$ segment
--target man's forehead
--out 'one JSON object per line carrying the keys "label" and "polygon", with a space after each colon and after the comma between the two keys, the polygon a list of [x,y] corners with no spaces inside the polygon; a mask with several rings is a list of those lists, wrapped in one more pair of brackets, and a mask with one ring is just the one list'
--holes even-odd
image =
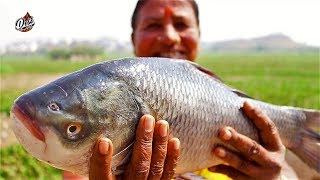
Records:
{"label": "man's forehead", "polygon": [[146,1],[149,2],[145,4],[142,8],[140,14],[142,15],[141,19],[160,19],[164,17],[170,16],[177,17],[193,17],[189,15],[191,14],[195,15],[194,14],[192,7],[188,1],[181,1],[177,0],[169,1],[160,1],[154,0],[156,1],[150,0],[152,1]]}

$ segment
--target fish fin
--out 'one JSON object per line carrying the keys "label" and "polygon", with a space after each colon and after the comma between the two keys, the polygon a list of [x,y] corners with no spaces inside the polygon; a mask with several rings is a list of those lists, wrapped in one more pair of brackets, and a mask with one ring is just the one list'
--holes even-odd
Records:
{"label": "fish fin", "polygon": [[188,61],[186,62],[190,64],[200,71],[212,77],[219,82],[223,83],[223,80],[215,73],[208,69],[203,67],[198,64],[193,62]]}
{"label": "fish fin", "polygon": [[189,62],[188,60],[188,64],[189,63],[195,67],[195,68],[204,73],[212,77],[217,81],[221,83],[225,86],[231,91],[241,97],[243,97],[253,99],[253,98],[248,95],[244,92],[234,88],[228,85],[224,84],[223,80],[215,73],[211,71],[210,70],[203,67],[196,63],[192,62]]}
{"label": "fish fin", "polygon": [[300,133],[298,133],[296,138],[297,140],[295,144],[290,150],[291,150],[296,154],[307,164],[318,172],[320,172],[320,133],[319,135],[320,129],[320,111],[308,110],[303,110],[303,114],[304,113],[306,117],[306,121],[304,125],[300,128]]}
{"label": "fish fin", "polygon": [[116,166],[112,167],[112,172],[114,175],[118,175],[124,173],[127,166],[130,161],[130,157],[132,156],[133,148],[132,146],[134,145],[135,141],[134,141],[131,143],[126,147],[118,153],[114,155],[113,155],[112,159],[113,158],[119,155],[119,154],[126,153],[125,157],[119,162]]}
{"label": "fish fin", "polygon": [[244,92],[237,89],[233,88],[229,86],[228,86],[231,90],[231,91],[241,97],[243,97],[253,99],[253,98],[248,95]]}

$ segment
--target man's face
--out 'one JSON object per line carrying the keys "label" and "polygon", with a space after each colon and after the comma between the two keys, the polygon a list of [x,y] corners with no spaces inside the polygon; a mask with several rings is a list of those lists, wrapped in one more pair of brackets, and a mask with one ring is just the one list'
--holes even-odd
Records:
{"label": "man's face", "polygon": [[196,59],[198,52],[198,45],[200,33],[196,18],[190,2],[182,0],[148,0],[142,7],[138,13],[136,24],[136,28],[132,35],[132,40],[136,56],[143,57],[165,57],[183,59],[194,61]]}

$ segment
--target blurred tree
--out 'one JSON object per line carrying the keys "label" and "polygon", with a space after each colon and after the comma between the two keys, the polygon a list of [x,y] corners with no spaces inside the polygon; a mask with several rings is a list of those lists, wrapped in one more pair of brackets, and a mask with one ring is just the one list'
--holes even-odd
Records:
{"label": "blurred tree", "polygon": [[82,45],[81,46],[77,46],[70,49],[54,49],[50,51],[49,51],[48,55],[49,53],[50,58],[56,60],[56,59],[75,60],[94,59],[100,56],[103,56],[105,52],[104,51],[103,49],[99,47]]}
{"label": "blurred tree", "polygon": [[50,58],[55,60],[60,59],[70,59],[71,55],[70,50],[66,49],[62,49],[58,48],[60,49],[53,49],[48,52],[48,54],[50,57]]}

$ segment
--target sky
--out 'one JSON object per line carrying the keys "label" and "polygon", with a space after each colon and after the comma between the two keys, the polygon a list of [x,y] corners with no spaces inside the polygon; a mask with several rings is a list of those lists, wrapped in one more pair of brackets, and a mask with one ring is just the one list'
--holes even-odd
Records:
{"label": "sky", "polygon": [[[103,37],[109,37],[123,41],[130,41],[131,28],[130,25],[131,15],[137,0],[30,0],[0,0],[0,46],[18,40],[28,40],[46,38],[54,40],[63,39],[69,40],[76,39],[82,39],[91,40]],[[320,46],[320,0],[196,0],[199,6],[200,14],[201,40],[206,42],[213,41],[221,41],[235,39],[244,39],[257,37],[277,33],[281,33],[289,36],[295,41],[309,45]],[[34,17],[35,25],[31,31],[23,33],[15,30],[15,21],[19,18],[24,16],[27,12]]]}

